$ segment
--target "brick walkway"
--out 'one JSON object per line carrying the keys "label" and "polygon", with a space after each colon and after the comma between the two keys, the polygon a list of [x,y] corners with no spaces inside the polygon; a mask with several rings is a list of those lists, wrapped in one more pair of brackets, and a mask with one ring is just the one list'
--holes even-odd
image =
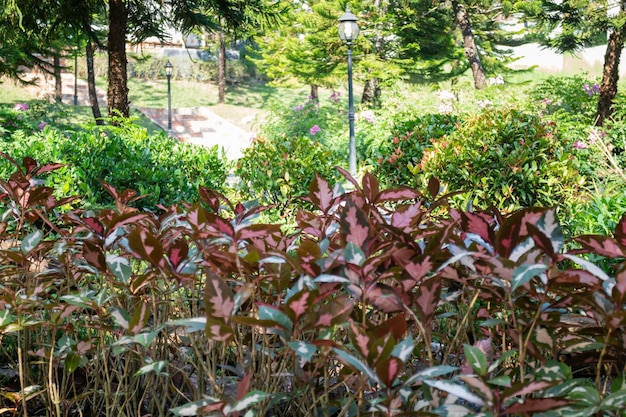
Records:
{"label": "brick walkway", "polygon": [[[240,158],[243,150],[249,146],[254,135],[244,130],[225,119],[221,118],[206,107],[172,109],[172,136],[182,141],[208,147],[218,146],[218,148],[223,149],[227,157],[232,160]],[[136,108],[166,131],[167,128],[167,108]],[[62,103],[69,104],[74,104],[74,76],[70,73],[62,73],[63,96]],[[38,96],[43,97],[52,97],[54,93],[54,80],[49,76],[44,79],[40,77]],[[87,83],[79,79],[77,83],[77,101],[79,105],[89,105]],[[98,99],[102,114],[106,114],[106,93],[98,89]]]}

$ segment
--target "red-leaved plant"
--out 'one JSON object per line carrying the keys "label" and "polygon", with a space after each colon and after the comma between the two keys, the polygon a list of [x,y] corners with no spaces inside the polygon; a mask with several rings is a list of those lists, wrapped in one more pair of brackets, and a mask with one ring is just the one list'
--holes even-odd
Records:
{"label": "red-leaved plant", "polygon": [[[63,416],[77,412],[101,416],[190,415],[347,416],[520,415],[620,415],[626,406],[626,388],[624,384],[626,218],[621,219],[613,237],[581,236],[566,244],[553,209],[529,208],[505,216],[495,211],[465,212],[449,208],[436,180],[430,180],[428,197],[410,188],[380,190],[377,179],[367,173],[360,183],[340,169],[351,188],[349,192],[318,177],[310,184],[307,200],[314,210],[298,212],[296,229],[259,223],[257,215],[267,208],[232,202],[216,191],[200,189],[200,201],[142,211],[128,205],[140,196],[103,185],[116,202],[116,207],[95,212],[71,209],[72,199],[58,200],[36,177],[59,167],[27,159],[7,181],[0,181],[2,203],[0,221],[0,338],[1,412]],[[602,269],[588,255],[604,257]]]}

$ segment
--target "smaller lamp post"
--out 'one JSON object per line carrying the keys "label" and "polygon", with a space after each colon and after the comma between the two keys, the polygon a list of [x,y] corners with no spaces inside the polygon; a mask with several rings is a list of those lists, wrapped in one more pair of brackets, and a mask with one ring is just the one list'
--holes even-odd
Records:
{"label": "smaller lamp post", "polygon": [[167,132],[171,137],[172,131],[172,123],[171,100],[171,79],[173,67],[169,59],[165,65],[165,72],[167,79],[167,84],[168,106],[168,121]]}
{"label": "smaller lamp post", "polygon": [[352,51],[351,47],[353,42],[358,38],[359,32],[359,28],[356,16],[350,12],[349,6],[346,6],[346,12],[340,17],[338,30],[340,39],[346,42],[347,46],[348,81],[348,91],[349,109],[348,113],[349,125],[349,171],[352,176],[356,176],[356,145],[354,123],[355,119],[354,108],[353,90],[352,69]]}

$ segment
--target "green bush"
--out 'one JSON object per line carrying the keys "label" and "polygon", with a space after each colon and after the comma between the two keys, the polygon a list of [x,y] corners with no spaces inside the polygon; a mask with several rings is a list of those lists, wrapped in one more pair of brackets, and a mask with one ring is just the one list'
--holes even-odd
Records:
{"label": "green bush", "polygon": [[442,114],[428,114],[423,116],[400,119],[393,127],[394,136],[381,142],[377,148],[373,148],[375,161],[373,170],[381,182],[387,186],[398,186],[403,185],[415,187],[421,184],[417,175],[419,168],[419,164],[422,159],[424,150],[430,146],[432,141],[452,132],[458,121],[457,116]]}
{"label": "green bush", "polygon": [[465,191],[474,205],[483,207],[487,204],[495,204],[498,208],[509,210],[532,206],[551,206],[562,203],[576,193],[583,181],[574,164],[570,152],[572,147],[559,136],[553,123],[546,122],[538,116],[513,109],[497,109],[493,108],[468,118],[455,130],[448,135],[433,141],[433,146],[425,150],[419,167],[425,180],[431,176],[437,177],[448,186],[449,191]]}
{"label": "green bush", "polygon": [[[222,191],[228,172],[227,163],[220,157],[217,147],[209,149],[173,140],[162,134],[148,135],[146,130],[129,121],[118,127],[109,126],[104,128],[94,126],[74,132],[64,132],[48,127],[35,133],[19,129],[0,143],[0,150],[18,161],[27,156],[32,157],[45,163],[55,161],[67,165],[50,176],[46,180],[64,195],[79,194],[83,197],[83,204],[90,206],[100,206],[113,204],[111,197],[103,188],[102,182],[108,183],[121,190],[132,189],[145,197],[134,204],[141,206],[167,205],[182,201],[193,201],[198,198],[197,189],[201,185]],[[15,168],[3,160],[0,164],[0,175],[7,175]]]}
{"label": "green bush", "polygon": [[279,212],[285,211],[292,202],[308,193],[308,185],[315,177],[315,173],[328,178],[335,178],[337,173],[334,167],[339,163],[335,154],[326,148],[323,144],[306,137],[260,138],[256,139],[250,148],[245,150],[242,158],[237,161],[235,173],[241,180],[240,185],[240,191],[246,199],[256,199],[263,204],[274,204]]}

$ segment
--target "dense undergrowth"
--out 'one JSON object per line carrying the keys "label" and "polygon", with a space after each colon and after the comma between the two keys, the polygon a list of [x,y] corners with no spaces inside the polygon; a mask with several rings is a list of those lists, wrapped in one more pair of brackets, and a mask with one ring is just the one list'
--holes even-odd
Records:
{"label": "dense undergrowth", "polygon": [[[70,202],[54,198],[54,190],[37,181],[59,169],[59,165],[40,165],[27,157],[8,179],[0,181],[2,192],[0,327],[1,411],[27,416],[243,415],[276,416],[479,416],[621,416],[626,406],[625,363],[626,317],[623,313],[625,292],[626,216],[618,223],[613,236],[579,236],[567,245],[553,209],[529,208],[504,215],[495,210],[471,212],[449,208],[437,180],[430,180],[426,196],[411,188],[381,189],[377,180],[367,173],[360,184],[342,171],[353,191],[343,192],[319,176],[309,185],[309,209],[297,211],[297,227],[285,233],[278,224],[261,224],[254,220],[266,207],[241,205],[210,189],[200,188],[200,200],[155,210],[142,210],[128,206],[136,195],[106,186],[116,205],[100,211],[57,210]],[[588,254],[604,258],[604,270],[589,260]]]}

